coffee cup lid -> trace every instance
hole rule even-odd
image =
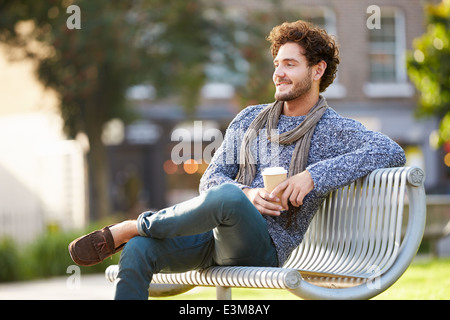
[[[263,169],[262,174],[265,175],[271,175],[286,174],[287,172],[287,170],[282,167],[269,167],[271,168],[267,168]]]

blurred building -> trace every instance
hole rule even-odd
[[[83,227],[86,222],[86,189],[84,150],[78,141],[66,139],[62,129],[62,121],[57,110],[57,101],[54,94],[44,89],[34,76],[34,65],[29,61],[11,62],[6,59],[4,48],[0,46],[0,213],[0,238],[9,237],[20,243],[28,243],[50,227],[54,227],[66,229]]]

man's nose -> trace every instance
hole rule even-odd
[[[282,67],[283,66],[279,66],[275,68],[274,73],[274,79],[275,77],[278,78],[283,78],[285,75],[285,73]]]

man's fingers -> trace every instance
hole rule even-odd
[[[298,207],[302,205],[303,204],[303,200],[304,196],[300,193],[299,193],[296,195],[293,193],[290,198],[289,200],[293,206]]]
[[[289,203],[290,197],[292,193],[292,186],[290,185],[289,184],[285,190],[284,190],[280,200],[281,200],[281,204],[285,211],[289,209]]]
[[[261,214],[273,216],[279,216],[281,213],[282,208],[279,206],[273,203],[272,203],[265,201],[267,202],[263,205],[256,205],[256,207]]]
[[[278,200],[276,196],[271,193],[266,192],[264,189],[262,189],[259,194],[259,195],[262,199],[272,201],[276,201]]]
[[[276,197],[276,195],[282,192],[288,185],[288,180],[285,180],[279,184],[272,190],[271,194],[275,197]]]
[[[258,205],[257,204],[257,208],[262,214],[274,216],[279,216],[281,211],[284,209],[278,204],[274,202],[277,200],[277,197],[263,190],[259,193],[260,198],[256,201]]]

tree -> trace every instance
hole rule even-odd
[[[450,1],[444,0],[441,3],[433,5],[427,5],[425,9],[427,25],[427,32],[413,41],[413,51],[408,53],[407,63],[408,73],[411,80],[414,83],[420,94],[419,106],[417,111],[420,116],[436,116],[441,119],[439,131],[440,144],[450,141],[450,64],[447,62],[450,61]]]
[[[17,53],[17,48],[26,54],[15,58],[36,60],[38,78],[46,87],[54,89],[60,99],[60,109],[67,135],[72,138],[79,132],[85,132],[89,139],[90,147],[88,158],[91,186],[93,216],[104,217],[110,212],[108,161],[101,137],[103,125],[112,118],[130,119],[131,115],[125,99],[126,91],[130,86],[146,82],[154,85],[159,96],[176,95],[187,110],[192,111],[198,98],[199,92],[205,82],[208,63],[228,63],[226,44],[233,40],[226,19],[220,19],[220,7],[205,0],[147,0],[125,1],[58,0],[40,1],[17,0],[1,0],[0,5],[0,41],[11,47],[11,56]],[[76,17],[66,12],[69,5],[76,5],[80,14],[79,28],[70,28]],[[223,52],[219,56],[213,52]]]

